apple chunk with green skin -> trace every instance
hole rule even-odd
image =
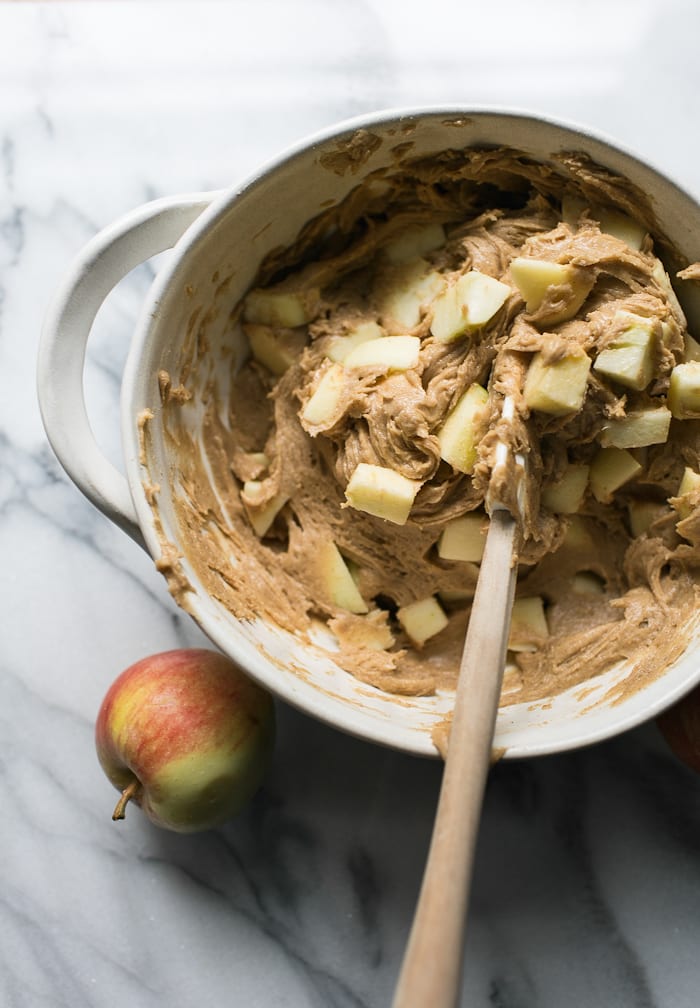
[[[389,468],[365,463],[358,463],[345,490],[348,505],[356,509],[399,525],[405,524],[421,483],[410,479]]]
[[[551,309],[542,320],[547,324],[552,325],[564,322],[574,317],[582,306],[594,284],[595,277],[582,267],[525,257],[515,257],[510,264],[510,274],[526,303],[526,310],[533,315],[542,308],[548,296],[553,293],[558,294]]]
[[[437,634],[448,625],[448,618],[435,596],[430,596],[399,608],[397,612],[397,618],[408,636],[417,647],[422,647],[426,641]]]
[[[154,824],[179,832],[193,832],[218,826],[239,812],[262,783],[274,742],[274,707],[270,694],[251,680],[226,656],[204,649],[179,649],[147,657],[123,671],[106,693],[97,717],[95,739],[98,760],[110,781],[122,793],[112,818],[122,819],[129,800],[137,804]]]
[[[700,361],[690,361],[677,365],[671,372],[668,396],[668,402],[672,415],[677,419],[688,419],[700,417]]]
[[[579,412],[584,402],[591,363],[590,359],[583,350],[578,350],[550,362],[542,352],[535,353],[528,368],[523,391],[526,404],[530,409],[556,416]]]
[[[334,605],[356,614],[363,614],[368,612],[368,607],[362,596],[352,575],[347,563],[334,542],[328,541],[321,545],[316,556],[319,578],[329,599]]]
[[[436,298],[433,304],[433,316],[431,324],[431,332],[434,337],[442,342],[451,342],[486,325],[502,307],[512,292],[508,285],[488,275],[472,269],[463,275]]]
[[[243,485],[241,498],[251,525],[259,538],[264,538],[271,527],[278,513],[289,499],[285,494],[278,494],[264,504],[264,491],[263,482],[256,480],[248,480]]]
[[[627,322],[626,328],[621,331],[606,348],[598,354],[593,364],[593,369],[626,387],[639,391],[644,390],[651,380],[654,372],[654,344],[653,323],[648,319],[628,313],[619,312],[615,319]],[[627,316],[623,320],[619,316]]]
[[[477,458],[479,430],[484,408],[488,400],[488,392],[481,386],[474,382],[461,397],[454,408],[448,415],[437,435],[441,458],[458,471],[467,474],[472,472]]]

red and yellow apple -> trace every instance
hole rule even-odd
[[[135,802],[156,825],[180,832],[193,832],[214,827],[232,818],[253,796],[264,776],[274,740],[274,707],[271,695],[245,675],[234,662],[219,653],[204,649],[179,649],[147,657],[122,672],[109,689],[101,705],[96,724],[95,738],[98,759],[109,780],[122,793],[112,819],[123,819],[127,802]]]

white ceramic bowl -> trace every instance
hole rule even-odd
[[[693,198],[659,172],[611,142],[579,129],[521,113],[455,107],[390,111],[349,121],[316,135],[278,157],[245,182],[220,192],[178,196],[142,206],[98,234],[74,263],[48,314],[39,355],[39,398],[47,433],[60,462],[88,498],[159,560],[161,545],[143,483],[159,483],[157,516],[164,536],[177,547],[180,535],[172,504],[175,489],[171,461],[158,410],[157,375],[162,368],[177,375],[184,340],[206,313],[211,350],[194,381],[195,404],[210,377],[225,386],[230,360],[225,347],[230,338],[229,311],[251,285],[262,258],[273,248],[290,244],[307,221],[348,194],[370,172],[393,161],[396,146],[410,141],[412,156],[482,145],[512,146],[545,163],[567,149],[586,152],[595,162],[626,177],[648,195],[660,227],[687,262],[700,261],[700,208]],[[320,649],[260,620],[238,621],[206,593],[189,561],[183,562],[191,587],[186,608],[210,639],[278,697],[349,733],[417,754],[436,755],[430,731],[451,707],[451,695],[394,699],[338,669]],[[572,749],[622,732],[666,708],[700,680],[698,633],[683,657],[655,681],[613,705],[604,695],[629,672],[623,664],[594,681],[537,704],[511,706],[499,711],[494,744],[512,758]],[[83,356],[94,316],[108,291],[134,266],[170,246],[175,251],[157,275],[133,337],[122,388],[122,433],[126,477],[114,469],[98,449],[89,426],[82,389]],[[147,457],[141,457],[137,419],[144,409],[153,409]]]

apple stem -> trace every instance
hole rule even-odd
[[[140,782],[135,778],[122,792],[112,815],[112,821],[123,820],[125,817],[125,810],[129,801],[137,797],[141,789]]]

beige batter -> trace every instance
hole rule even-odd
[[[549,634],[531,650],[510,655],[502,703],[544,699],[599,674],[624,658],[632,664],[624,690],[633,689],[667,667],[685,649],[697,604],[700,524],[697,495],[691,495],[690,516],[681,521],[673,506],[684,468],[700,469],[700,419],[672,420],[668,442],[634,451],[643,469],[604,505],[587,492],[576,516],[556,514],[541,505],[541,490],[559,479],[567,462],[589,463],[597,451],[601,427],[641,406],[666,402],[671,369],[687,355],[687,323],[657,256],[692,284],[698,267],[675,261],[664,240],[647,235],[640,250],[605,232],[587,209],[574,220],[562,221],[562,176],[569,194],[634,215],[653,234],[655,224],[645,200],[621,180],[595,169],[583,158],[562,158],[562,170],[544,169],[511,151],[475,151],[401,167],[379,197],[365,186],[308,228],[295,247],[270,257],[260,273],[260,287],[302,292],[310,322],[272,335],[295,354],[289,368],[277,376],[253,358],[234,376],[224,424],[220,404],[212,400],[204,424],[208,473],[177,412],[188,408],[186,373],[178,385],[161,375],[161,395],[183,495],[178,514],[184,546],[208,592],[241,618],[260,614],[299,634],[320,617],[338,639],[334,661],[358,678],[393,694],[422,695],[454,686],[478,567],[438,557],[436,543],[449,520],[484,507],[498,439],[526,455],[529,476],[520,521],[518,596],[544,598]],[[422,257],[450,283],[473,268],[513,287],[505,304],[482,329],[449,344],[431,337],[432,307],[428,298],[417,324],[408,330],[381,309],[393,268],[382,250],[408,227],[433,220],[444,225],[446,241]],[[644,391],[631,391],[591,370],[582,410],[558,417],[528,409],[523,398],[524,375],[535,351],[552,361],[578,346],[592,359],[611,342],[620,309],[652,320],[657,335],[653,379]],[[338,407],[329,422],[303,423],[299,416],[331,364],[327,355],[334,340],[370,320],[379,323],[386,335],[410,334],[421,339],[417,366],[401,372],[375,366],[347,370]],[[508,269],[514,256],[572,264],[589,278],[591,291],[574,318],[554,325],[547,320],[569,292],[554,288],[537,311],[529,313]],[[421,484],[407,522],[402,526],[347,506],[345,489],[359,462],[388,467]],[[436,435],[460,395],[476,381],[489,390],[474,473],[465,475],[441,460]],[[316,558],[331,540],[348,563],[369,612],[354,614],[333,604]],[[437,597],[448,617],[447,627],[417,648],[396,619],[397,609],[429,596]],[[630,531],[628,505],[634,499],[659,503],[650,530],[635,538]],[[256,535],[250,519],[275,500],[284,502],[264,536]],[[574,576],[582,571],[595,575],[596,592],[573,592]],[[500,418],[505,394],[514,398],[515,418],[506,425]],[[166,557],[160,565],[177,591],[176,558]],[[512,504],[512,481],[490,489]],[[241,492],[248,480],[260,484],[255,501]],[[241,305],[233,312],[233,325],[241,325]]]

